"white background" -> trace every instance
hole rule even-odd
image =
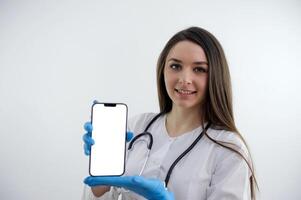
[[[234,96],[234,106],[237,125],[249,144],[256,165],[257,177],[261,191],[261,199],[285,200],[301,199],[300,187],[301,183],[301,135],[300,120],[301,82],[299,77],[301,73],[301,1],[285,0],[216,1],[191,1],[160,0],[146,1],[137,0],[111,1],[104,0],[92,1],[28,1],[0,0],[0,172],[0,200],[29,200],[80,199],[83,185],[82,181],[88,174],[88,158],[84,155],[82,147],[83,123],[89,120],[91,104],[93,100],[120,102],[128,104],[130,116],[144,112],[158,112],[158,106],[155,79],[155,71],[158,55],[169,38],[178,31],[191,26],[200,26],[210,31],[219,39],[225,50],[231,70]]]

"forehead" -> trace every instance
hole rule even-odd
[[[180,60],[183,61],[189,61],[193,62],[198,61],[207,61],[207,59],[204,51],[202,47],[197,44],[190,41],[181,41],[177,43],[172,47],[167,56],[167,60],[171,58],[175,58]]]

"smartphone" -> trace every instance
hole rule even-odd
[[[89,172],[91,176],[120,176],[124,174],[125,168],[126,139],[127,123],[127,105],[122,103],[95,103],[92,105],[91,120],[93,128],[92,133],[92,137],[95,143],[91,147],[90,159],[89,166]]]

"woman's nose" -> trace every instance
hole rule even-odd
[[[191,73],[187,71],[184,71],[180,74],[179,79],[179,83],[184,84],[191,84],[192,82],[192,75]]]

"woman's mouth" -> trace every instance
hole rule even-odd
[[[175,90],[178,94],[183,95],[191,95],[196,93],[196,91],[181,89],[176,89],[175,87]]]

